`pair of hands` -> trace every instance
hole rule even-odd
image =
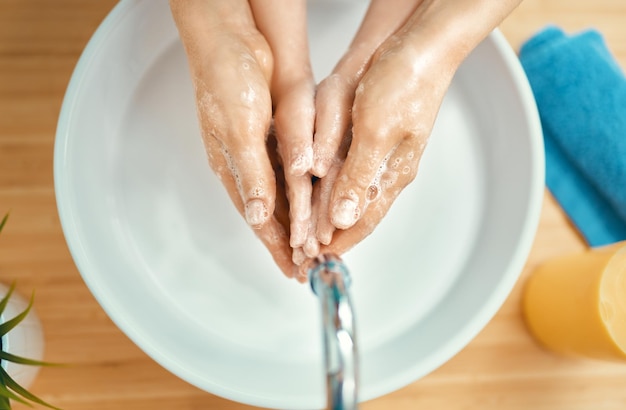
[[[488,0],[373,0],[351,45],[331,74],[316,87],[311,70],[306,27],[306,0],[169,0],[189,60],[202,134],[210,165],[225,187],[234,204],[268,249],[281,270],[289,277],[305,280],[308,261],[322,252],[343,253],[370,234],[384,216],[398,195],[414,178],[441,102],[457,67],[465,57],[512,9],[520,0],[505,0],[495,6]],[[468,14],[480,19],[474,24],[462,23]],[[312,175],[320,179],[312,184]]]

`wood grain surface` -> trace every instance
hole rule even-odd
[[[52,169],[55,128],[65,89],[74,66],[88,39],[116,1],[109,0],[0,0],[0,213],[11,210],[10,222],[0,240],[0,282],[18,280],[18,291],[26,295],[36,288],[36,309],[43,323],[47,342],[46,360],[74,364],[68,368],[43,369],[31,389],[43,398],[67,410],[240,409],[251,408],[213,396],[178,379],[150,359],[116,328],[86,288],[71,258],[64,240],[55,205]],[[538,233],[525,268],[512,294],[488,326],[458,355],[428,376],[396,392],[363,404],[362,409],[626,409],[626,365],[557,357],[538,347],[526,331],[520,313],[520,295],[525,280],[537,265],[548,258],[584,248],[584,244],[553,199],[546,193]],[[570,32],[593,26],[601,31],[622,67],[626,67],[626,2],[619,0],[526,0],[500,27],[515,49],[545,24],[557,24]]]

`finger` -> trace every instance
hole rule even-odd
[[[301,283],[306,282],[307,278],[303,271],[300,267],[308,258],[304,251],[305,250],[301,247],[292,250],[292,261],[294,265],[293,272],[293,277]]]
[[[276,106],[274,117],[279,149],[285,168],[286,174],[297,176],[308,174],[311,168],[313,156],[312,149],[312,139],[315,114],[314,99],[314,86],[311,78],[300,79],[296,84],[292,83],[279,90],[274,98]]]
[[[229,181],[233,186],[227,187],[231,198],[236,191],[241,199],[239,207],[249,225],[256,229],[262,226],[274,212],[275,190],[275,178],[265,145],[265,135],[270,122],[271,111],[269,93],[264,97],[258,97],[258,107],[252,108],[241,106],[236,110],[223,113],[214,109],[217,104],[209,105],[203,96],[199,98],[198,108],[203,134],[203,138],[209,159],[215,172],[221,177],[222,181]],[[256,94],[263,94],[264,89],[259,88]],[[233,180],[223,178],[225,174],[229,174]]]
[[[314,116],[313,97],[313,81],[304,80],[279,95],[274,119],[279,152],[285,168],[285,177],[290,208],[291,230],[291,246],[295,248],[303,246],[306,240],[311,213],[311,202],[312,184],[309,172],[312,164],[312,137]]]
[[[308,232],[311,215],[311,204],[312,184],[309,174],[302,176],[295,176],[286,174],[285,178],[287,186],[287,196],[289,200],[290,230],[290,245],[295,248],[304,246]]]
[[[305,255],[309,258],[313,258],[319,255],[320,244],[315,235],[312,234],[307,237],[307,240],[303,248]],[[313,224],[311,232],[315,233],[317,228]]]
[[[301,0],[288,2],[273,0],[252,0],[251,4],[258,28],[265,36],[272,49],[276,62],[271,85],[273,102],[275,106],[274,120],[279,150],[284,166],[290,210],[290,243],[293,248],[302,247],[306,240],[311,211],[311,183],[309,175],[313,159],[312,147],[314,112],[314,86],[308,51],[308,42],[306,28],[306,2]]]
[[[215,138],[208,136],[204,140],[208,155],[210,165],[226,188],[234,204],[252,228],[259,229],[269,220],[274,211],[276,186],[272,167],[267,155],[265,144],[254,143],[253,137],[249,146],[243,149],[235,144],[228,146]]]
[[[388,159],[387,166],[380,175],[379,186],[379,191],[368,199],[369,203],[363,215],[350,229],[335,231],[332,242],[328,245],[321,247],[320,253],[331,252],[341,255],[368,236],[384,217],[400,193],[417,175],[419,163],[425,148],[425,143],[417,138],[408,138],[398,145]]]
[[[370,112],[361,112],[356,100],[355,105],[353,136],[346,160],[336,180],[330,200],[330,219],[333,225],[340,229],[347,229],[356,223],[368,202],[367,198],[378,189],[380,177],[387,167],[387,161],[398,143],[404,136],[399,134],[394,128],[390,127],[390,119],[381,118]]]
[[[288,242],[289,236],[285,228],[279,222],[273,217],[259,229],[255,230],[255,233],[269,251],[277,265],[287,277],[292,278],[297,274],[298,270],[297,266],[292,261],[292,250]]]
[[[332,74],[319,85],[315,98],[316,115],[315,120],[315,130],[313,146],[313,162],[312,173],[319,178],[325,177],[331,167],[342,140],[350,124],[351,118],[351,111],[354,95],[355,86],[347,79],[338,74]]]
[[[322,244],[329,244],[332,239],[333,233],[336,229],[330,219],[330,205],[332,190],[340,171],[343,166],[349,148],[352,140],[352,133],[350,129],[344,135],[334,158],[331,166],[325,177],[320,179],[317,184],[318,194],[314,195],[315,204],[317,208],[317,226],[315,234],[318,241]]]
[[[311,214],[307,236],[303,249],[305,254],[309,259],[317,256],[319,252],[319,242],[316,235],[319,218],[320,204],[320,179],[313,186]]]
[[[274,172],[276,184],[276,194],[274,216],[280,223],[288,231],[290,223],[289,220],[289,205],[286,192],[287,188],[284,172],[278,151],[275,129],[272,125],[269,130],[266,144],[269,158]]]
[[[301,258],[302,256],[302,261],[298,264],[294,265],[296,266],[294,270],[294,277],[297,281],[301,283],[305,283],[308,279],[307,271],[303,267],[303,266],[309,258],[305,257],[307,256],[303,254],[302,248],[298,248],[301,253],[302,251]]]
[[[295,265],[299,265],[303,263],[306,259],[306,256],[304,252],[303,248],[299,247],[298,248],[294,248],[292,254],[292,261]]]
[[[330,169],[326,176],[318,181],[317,185],[319,185],[316,205],[317,221],[315,234],[318,241],[322,244],[327,245],[331,242],[335,228],[330,219],[329,206],[331,198],[332,189],[336,181],[341,166],[340,164],[336,164],[330,168]]]
[[[271,166],[267,157],[264,141],[260,141],[256,138],[250,138],[244,148],[236,143],[222,147],[222,153],[226,159],[229,170],[233,176],[244,206],[244,216],[248,224],[254,229],[258,229],[263,226],[274,212],[275,198],[275,181]]]
[[[284,173],[277,149],[277,144],[274,127],[271,127],[267,139],[267,146],[268,156],[275,174],[276,186],[276,194],[274,214],[270,221],[271,225],[275,220],[278,224],[274,236],[280,239],[272,244],[266,244],[272,255],[279,266],[288,277],[294,276],[297,272],[297,267],[292,262],[290,258],[292,250],[289,244],[289,206],[286,193],[286,183],[284,177]]]
[[[269,220],[254,232],[260,239],[268,250],[283,273],[288,277],[293,277],[297,271],[296,267],[291,260],[291,249],[289,245],[289,237],[288,232],[284,225],[286,219],[279,216],[281,212],[286,212],[286,206],[283,201],[276,201],[277,205],[274,215],[267,219]],[[226,158],[221,151],[221,143],[214,138],[205,141],[210,165],[222,183],[235,206],[243,216],[245,213],[245,204],[239,192],[238,184],[233,173],[230,170],[228,162]]]

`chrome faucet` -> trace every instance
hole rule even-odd
[[[349,273],[343,262],[338,256],[331,254],[325,254],[318,257],[309,272],[309,279],[313,291],[320,300],[323,324],[325,362],[327,377],[327,409],[334,410],[352,410],[358,408],[357,396],[358,388],[358,360],[353,311],[349,291],[351,280]]]

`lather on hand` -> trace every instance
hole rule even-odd
[[[300,253],[292,250],[302,247],[306,238],[310,215],[312,144],[314,113],[314,85],[310,63],[306,33],[306,0],[284,2],[273,0],[170,0],[170,6],[187,54],[196,94],[196,102],[203,140],[211,167],[220,179],[236,207],[268,249],[283,272],[291,278],[297,270],[292,258],[298,259]],[[289,217],[285,218],[276,213],[276,199],[285,193],[277,189],[272,162],[281,164],[285,170],[286,194],[289,201]],[[266,140],[273,115],[278,153],[267,149]],[[282,213],[287,207],[278,207]]]
[[[401,191],[414,179],[442,100],[457,69],[468,55],[522,0],[372,0],[365,18],[349,49],[329,77],[320,83],[315,96],[306,40],[306,1],[252,0],[170,0],[173,13],[187,53],[196,89],[197,103],[204,141],[212,168],[221,179],[237,208],[255,230],[285,274],[303,280],[308,262],[321,252],[344,253],[374,230]],[[268,149],[266,139],[273,115],[278,149]],[[321,178],[312,188],[311,174]]]
[[[342,254],[370,234],[382,219],[398,195],[416,176],[419,164],[444,96],[457,69],[469,53],[519,4],[522,0],[504,0],[496,2],[485,0],[372,0],[364,20],[349,49],[329,76],[319,85],[316,100],[317,109],[315,126],[313,174],[321,178],[313,192],[313,215],[310,233],[323,245],[319,251]]]

